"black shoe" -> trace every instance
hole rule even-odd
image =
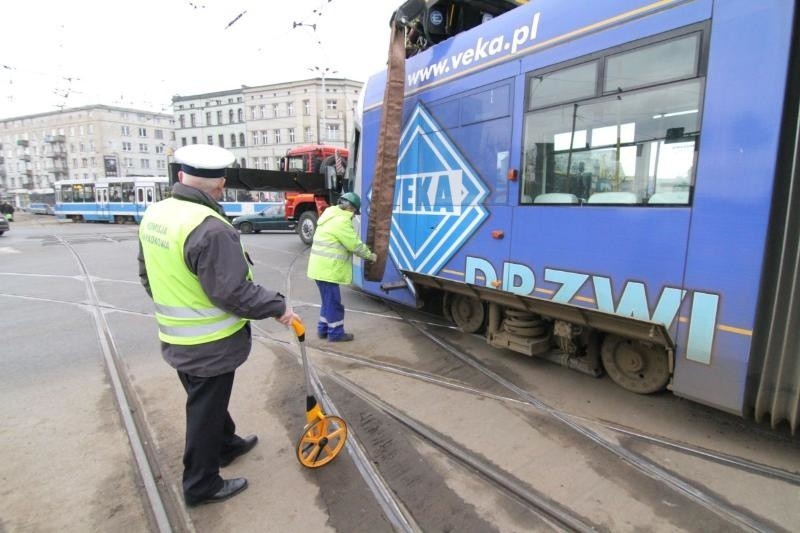
[[[223,455],[220,459],[220,467],[225,467],[232,463],[236,458],[247,453],[254,448],[258,441],[257,435],[251,435],[242,439],[240,446],[227,454]]]
[[[247,480],[244,478],[234,478],[227,480],[223,480],[223,485],[221,489],[211,496],[204,499],[194,500],[186,499],[186,504],[191,507],[212,503],[220,502],[230,498],[247,488],[248,484]]]
[[[334,338],[329,338],[327,339],[331,342],[346,342],[354,340],[354,335],[350,333],[344,333],[342,336]]]
[[[320,339],[325,339],[329,336],[328,335],[327,333],[322,334],[324,333],[317,332],[317,337]]]

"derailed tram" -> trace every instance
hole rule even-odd
[[[380,246],[380,234],[369,232],[376,213],[390,213],[386,266],[377,278],[356,261],[354,282],[367,292],[410,306],[441,300],[444,313],[466,332],[483,332],[491,345],[549,359],[595,376],[605,372],[620,386],[640,394],[668,388],[677,395],[730,412],[796,428],[800,419],[800,319],[797,312],[800,221],[798,214],[798,95],[800,87],[798,16],[792,1],[702,0],[622,0],[582,3],[580,9],[562,0],[540,0],[516,7],[514,2],[441,1],[405,3],[394,20],[404,33],[405,63],[400,65],[403,90],[399,99],[390,95],[391,68],[370,78],[362,95],[358,130],[351,150],[355,190],[364,198],[359,228],[371,247]],[[395,176],[381,168],[387,152],[382,116],[394,97],[400,113]],[[379,195],[388,185],[391,196]]]

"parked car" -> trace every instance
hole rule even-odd
[[[233,219],[232,224],[243,233],[257,233],[263,230],[292,230],[294,227],[294,222],[288,221],[285,215],[285,205],[283,203],[270,206],[258,213],[240,216]]]
[[[53,208],[51,205],[44,203],[30,203],[27,209],[28,211],[33,214],[54,215],[55,213]]]
[[[7,231],[9,231],[10,227],[10,225],[8,221],[4,216],[0,216],[0,235],[2,235]]]

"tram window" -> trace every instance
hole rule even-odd
[[[136,192],[136,200],[139,204],[140,203],[144,202],[144,193],[143,189],[138,189]]]
[[[698,68],[698,62],[700,43],[700,33],[690,35],[611,56],[606,59],[606,76],[604,82],[604,93],[612,92],[650,85],[661,82],[687,78],[696,75]]]
[[[604,97],[530,113],[526,116],[522,192],[521,203],[535,203],[536,196],[551,193],[574,194],[581,202],[630,203],[630,195],[604,195],[591,199],[594,194],[613,192],[634,193],[637,204],[648,203],[648,199],[656,193],[683,192],[687,194],[671,195],[672,203],[688,204],[695,162],[695,150],[700,128],[699,112],[702,93],[701,80],[691,80],[639,91]]]
[[[153,190],[149,188],[148,188],[146,192],[146,194],[147,202],[149,203],[153,202]]]
[[[61,197],[63,202],[68,203],[73,202],[73,191],[71,185],[61,185]]]
[[[84,187],[84,197],[86,202],[95,202],[95,188],[93,184],[85,184]]]
[[[121,183],[122,202],[128,202],[133,203],[135,198],[135,190],[134,183]]]
[[[84,203],[83,188],[83,184],[76,184],[72,186],[73,192],[73,202],[80,203]]]
[[[109,197],[109,202],[121,202],[122,196],[121,187],[121,183],[110,183],[108,187]]]
[[[499,86],[496,86],[484,91],[465,96],[461,101],[461,124],[464,125],[487,121],[493,119],[508,116],[510,109],[510,86],[507,84]]]
[[[542,108],[557,104],[594,96],[597,88],[597,60],[593,62],[562,69],[558,71],[532,77],[529,84],[528,95],[528,109]]]

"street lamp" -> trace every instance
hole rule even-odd
[[[336,70],[332,70],[328,67],[321,68],[317,66],[309,67],[308,70],[320,73],[322,84],[322,94],[323,92],[322,100],[323,104],[322,107],[321,130],[320,140],[325,141],[320,144],[325,144],[327,141],[327,135],[326,112],[327,100],[325,78],[327,73],[334,74],[339,72]]]

